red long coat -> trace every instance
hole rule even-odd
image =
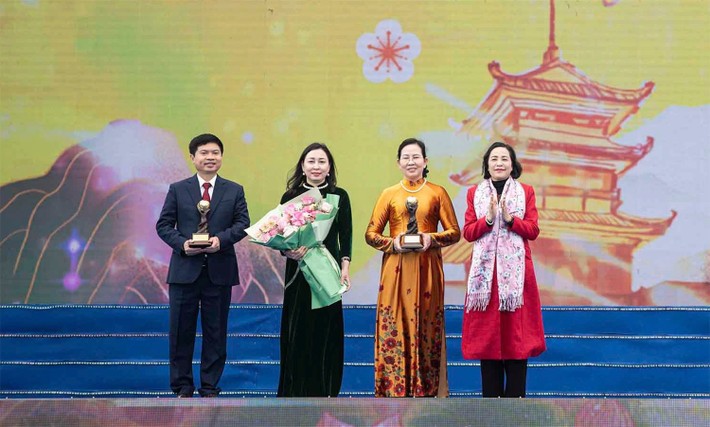
[[[523,294],[523,306],[512,312],[499,311],[497,274],[494,268],[490,302],[484,311],[472,311],[464,312],[462,338],[462,356],[467,359],[488,359],[495,360],[524,359],[540,355],[546,348],[543,328],[540,298],[528,241],[536,239],[539,233],[538,222],[538,214],[535,203],[534,189],[530,185],[521,184],[525,192],[526,204],[524,219],[515,218],[511,230],[523,238],[525,250],[525,274]],[[467,208],[463,230],[463,237],[471,243],[490,231],[491,227],[487,225],[484,212],[477,215],[473,203],[476,186],[472,186],[467,193]]]

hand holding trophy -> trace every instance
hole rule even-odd
[[[409,214],[409,218],[407,224],[407,229],[405,234],[401,236],[400,245],[402,249],[413,250],[422,249],[424,245],[422,237],[419,233],[416,217],[416,213],[418,206],[418,201],[415,197],[411,196],[406,199],[406,207]]]
[[[189,247],[194,248],[205,248],[211,246],[211,242],[209,241],[209,237],[207,215],[210,209],[210,202],[202,199],[197,205],[197,209],[200,214],[200,220],[197,231],[192,234],[192,238]]]

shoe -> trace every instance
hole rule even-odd
[[[204,398],[216,398],[218,395],[218,393],[212,392],[210,393],[208,393],[201,396]]]
[[[182,393],[178,393],[177,396],[179,398],[191,398],[194,396],[190,393],[186,393],[180,392]]]

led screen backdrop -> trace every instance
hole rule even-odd
[[[542,235],[531,245],[544,305],[706,305],[710,300],[710,58],[707,51],[710,10],[706,1],[426,1],[80,1],[7,0],[0,3],[0,255],[1,303],[166,303],[165,279],[169,250],[155,235],[154,227],[168,184],[192,174],[186,143],[198,133],[213,132],[226,143],[222,175],[244,184],[252,220],[256,220],[278,203],[289,172],[304,147],[313,140],[328,143],[336,159],[339,184],[350,193],[354,218],[353,290],[344,298],[346,303],[373,303],[376,299],[381,255],[364,244],[364,231],[379,191],[401,179],[395,161],[397,144],[412,135],[427,142],[431,180],[448,188],[462,225],[466,188],[480,180],[481,153],[492,140],[504,140],[515,146],[525,170],[521,180],[535,186]],[[233,289],[233,302],[280,302],[284,261],[278,253],[244,241],[237,246],[243,285]],[[465,242],[444,250],[447,304],[462,304],[471,246]]]

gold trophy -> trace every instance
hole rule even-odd
[[[207,218],[207,214],[210,209],[210,202],[202,199],[197,205],[197,209],[200,214],[200,222],[198,226],[197,232],[192,234],[192,242],[188,247],[195,248],[203,248],[211,246],[209,240],[209,236]]]
[[[406,199],[406,206],[409,216],[406,233],[400,237],[400,245],[403,249],[416,250],[423,248],[423,241],[422,237],[418,232],[418,226],[416,218],[416,213],[418,206],[418,201],[415,197],[411,196]]]

